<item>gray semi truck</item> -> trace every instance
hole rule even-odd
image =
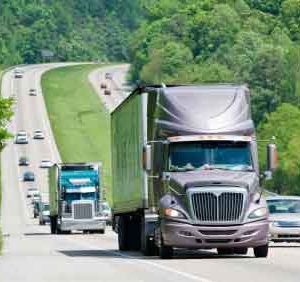
[[[157,250],[161,258],[171,258],[175,248],[198,249],[216,248],[219,254],[246,254],[249,248],[253,248],[256,257],[268,257],[268,210],[261,191],[256,137],[254,125],[251,118],[249,89],[244,85],[156,86],[137,87],[111,114],[112,150],[112,173],[113,177],[112,194],[113,229],[118,233],[119,250],[141,250],[146,255],[156,254]],[[276,146],[267,146],[270,171],[276,167]]]
[[[100,168],[99,164],[91,163],[64,163],[60,164],[56,164],[49,169],[49,187],[50,209],[50,226],[52,234],[69,233],[73,230],[81,230],[87,232],[93,232],[104,233],[106,225],[105,219],[102,215],[100,203],[101,188],[100,183]]]

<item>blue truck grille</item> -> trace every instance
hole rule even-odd
[[[93,218],[93,207],[92,203],[75,203],[74,206],[74,219],[89,219]]]
[[[192,211],[196,220],[205,223],[231,223],[238,222],[241,218],[243,212],[243,208],[245,199],[244,193],[240,192],[223,192],[219,193],[209,192],[199,192],[191,194],[191,203]]]

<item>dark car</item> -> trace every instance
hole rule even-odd
[[[19,166],[28,166],[29,165],[29,161],[27,157],[20,157],[19,160]]]
[[[35,176],[33,172],[29,171],[28,171],[24,173],[23,178],[24,181],[35,181]]]

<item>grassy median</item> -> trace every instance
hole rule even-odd
[[[2,195],[2,188],[1,173],[1,169],[0,171],[0,217],[1,215],[1,211]],[[3,236],[2,231],[0,226],[0,256],[2,252],[3,242]]]
[[[44,74],[42,78],[42,87],[48,113],[55,138],[61,157],[64,162],[102,162],[103,168],[104,187],[110,187],[111,180],[110,157],[110,132],[109,115],[102,104],[99,98],[88,81],[88,74],[94,69],[100,67],[96,65],[80,65],[78,66],[71,66],[52,70]]]

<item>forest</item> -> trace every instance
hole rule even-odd
[[[246,83],[251,91],[253,116],[257,127],[261,166],[264,170],[266,161],[266,143],[275,135],[279,154],[279,167],[272,180],[265,183],[266,187],[277,192],[289,194],[300,194],[300,79],[300,0],[205,0],[201,1],[193,0],[162,0],[158,1],[144,0],[143,4],[145,19],[130,40],[131,79],[152,83],[213,83],[217,82],[232,83]]]
[[[0,0],[0,65],[7,65],[27,63],[35,63],[42,62],[44,59],[42,55],[44,50],[53,55],[52,60],[59,61],[88,61],[93,60],[108,61],[106,60],[117,61],[128,60],[128,41],[131,34],[138,26],[142,15],[141,6],[137,5],[138,1],[126,0],[90,0],[86,1],[68,0]]]
[[[257,128],[262,168],[265,167],[265,142],[275,136],[280,158],[280,165],[272,180],[265,183],[269,189],[286,194],[300,194],[300,21],[300,0],[127,0],[90,0],[86,1],[66,0],[0,0],[0,65],[6,65],[43,62],[42,50],[48,50],[52,52],[56,61],[85,61],[89,60],[112,61],[125,61],[131,63],[131,67],[129,79],[133,82],[138,80],[148,83],[246,83],[251,91],[253,116]]]

